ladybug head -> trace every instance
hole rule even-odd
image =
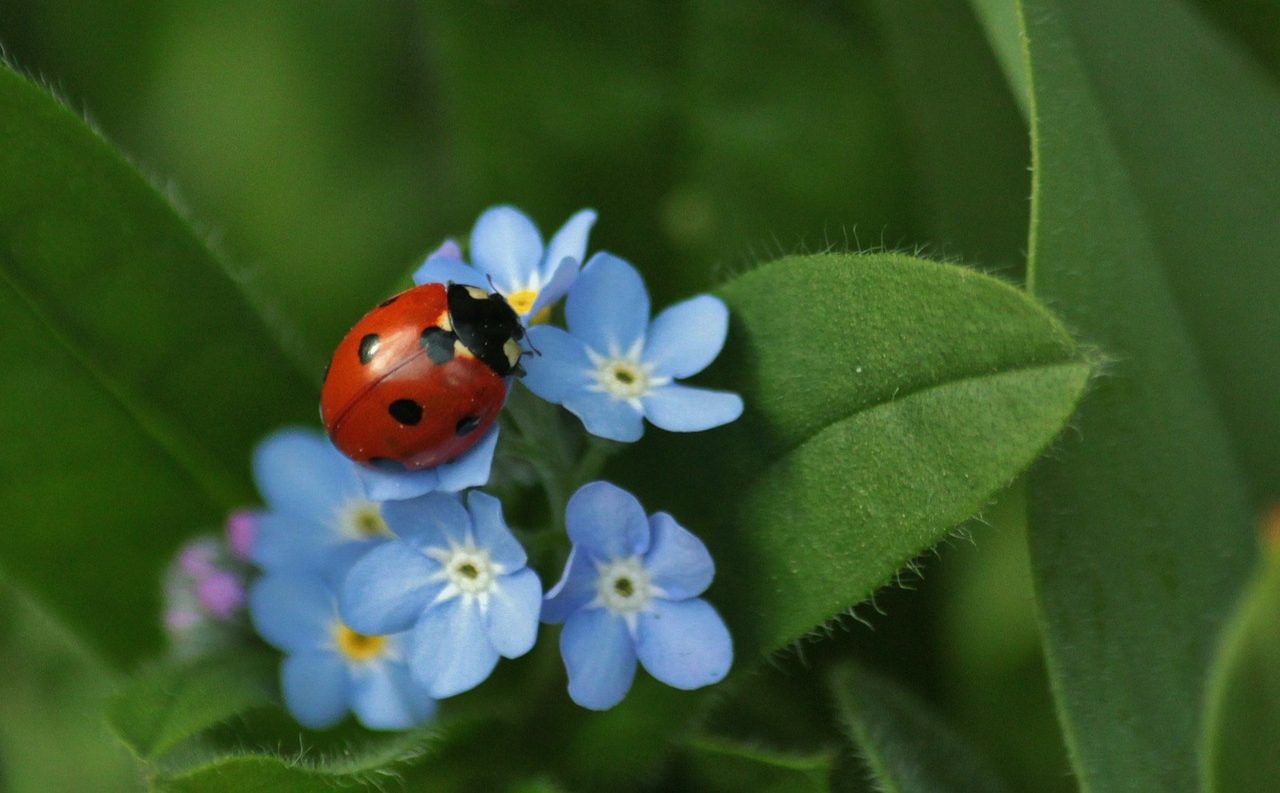
[[[448,309],[454,332],[461,343],[478,359],[501,377],[519,371],[519,360],[523,350],[519,343],[524,336],[524,329],[514,311],[500,293],[488,293],[476,287],[450,283],[447,288]]]

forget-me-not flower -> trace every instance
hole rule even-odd
[[[564,295],[576,277],[584,259],[589,233],[596,219],[596,213],[586,208],[573,215],[544,246],[542,237],[532,220],[513,206],[496,206],[482,213],[472,230],[469,247],[471,266],[464,264],[458,244],[449,241],[429,257],[413,275],[414,283],[451,282],[489,288],[489,279],[527,325]]]
[[[409,636],[367,634],[353,630],[338,617],[336,591],[323,577],[308,571],[290,570],[267,573],[252,586],[249,597],[250,618],[262,638],[285,653],[281,666],[281,687],[287,708],[303,726],[319,729],[338,723],[350,709],[361,723],[372,729],[403,729],[425,722],[434,714],[436,703],[423,688],[413,681],[406,665],[405,644]]]
[[[357,472],[358,465],[344,456],[320,433],[299,429],[280,429],[259,443],[253,454],[253,474],[267,508],[256,516],[250,558],[266,571],[290,569],[308,570],[331,576],[344,569],[371,548],[391,537],[380,504],[368,497]]]
[[[542,616],[544,622],[565,624],[559,641],[569,680],[569,697],[584,707],[603,711],[621,702],[631,685],[638,661],[657,680],[679,689],[694,689],[721,681],[732,665],[732,641],[723,620],[709,603],[699,597],[714,578],[714,564],[704,544],[664,511],[647,516],[636,497],[606,481],[584,484],[571,498],[566,509],[566,526],[573,545],[562,580],[547,594]]]
[[[357,562],[345,579],[340,598],[341,614],[355,629],[373,633],[393,633],[413,629],[409,660],[413,677],[434,697],[442,698],[466,691],[489,677],[500,656],[514,658],[529,652],[535,641],[542,598],[541,580],[527,565],[527,555],[504,521],[499,500],[484,493],[471,491],[465,509],[457,497],[438,493],[384,505],[384,514],[397,539],[378,548]]]
[[[429,468],[411,471],[396,467],[378,469],[352,463],[367,497],[376,502],[403,500],[417,497],[430,492],[456,492],[473,487],[479,487],[488,483],[498,440],[499,427],[496,422],[478,442],[454,460]]]
[[[667,308],[650,323],[650,300],[640,275],[628,262],[607,253],[595,254],[569,291],[566,307],[568,331],[542,325],[529,329],[530,344],[541,353],[525,357],[523,383],[539,397],[561,405],[579,417],[591,434],[618,441],[636,441],[643,435],[643,419],[670,431],[700,431],[725,424],[740,417],[744,404],[738,394],[679,385],[674,381],[700,372],[718,356],[727,335],[728,312],[723,302],[714,296],[700,295]]]

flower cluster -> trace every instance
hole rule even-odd
[[[333,725],[349,712],[370,729],[402,729],[430,719],[439,700],[470,690],[487,679],[502,658],[516,659],[534,648],[541,624],[563,624],[559,639],[571,699],[587,708],[607,709],[625,698],[638,664],[656,679],[677,688],[694,689],[720,681],[732,666],[732,639],[715,609],[700,597],[712,582],[715,567],[705,545],[667,513],[646,514],[635,496],[604,480],[585,483],[563,504],[569,554],[558,583],[547,592],[497,498],[479,488],[491,485],[494,455],[501,449],[497,425],[457,459],[431,469],[408,471],[357,465],[317,432],[286,428],[267,437],[254,453],[253,472],[266,507],[254,514],[249,556],[262,572],[247,593],[249,613],[258,635],[283,652],[281,687],[286,704],[300,723],[317,729]],[[720,299],[702,294],[650,317],[649,296],[636,268],[607,252],[586,259],[587,238],[597,216],[588,209],[576,214],[546,243],[530,219],[511,207],[495,207],[480,215],[469,240],[469,264],[459,244],[449,240],[414,273],[415,283],[465,284],[501,294],[526,329],[523,385],[533,394],[574,414],[590,434],[616,441],[637,441],[646,420],[660,429],[685,432],[709,429],[737,419],[744,406],[738,395],[678,383],[708,367],[725,343],[729,313]],[[562,297],[566,330],[546,324]]]

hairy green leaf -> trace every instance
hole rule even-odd
[[[1280,532],[1276,532],[1252,583],[1245,592],[1226,631],[1214,665],[1208,689],[1203,775],[1203,789],[1212,793],[1268,790],[1280,777],[1280,673]]]
[[[967,743],[916,697],[883,677],[851,665],[837,669],[831,678],[839,717],[873,778],[884,793],[973,793],[1006,791],[1006,787]]]
[[[827,793],[830,789],[829,779],[836,764],[835,751],[826,750],[802,754],[773,748],[765,745],[703,734],[693,737],[688,742],[693,769],[706,789],[723,790],[748,790],[763,793]]]
[[[0,509],[6,516],[6,530],[0,534],[0,557],[13,579],[27,587],[118,663],[154,652],[159,643],[158,574],[180,539],[200,526],[217,522],[225,510],[254,498],[248,475],[248,453],[255,439],[273,426],[309,416],[316,393],[271,339],[263,322],[192,231],[151,186],[73,113],[9,69],[0,66],[0,279],[0,431],[6,450],[0,458]]]
[[[709,541],[718,563],[717,583],[709,596],[726,610],[740,651],[775,650],[867,598],[917,555],[971,515],[1037,457],[1067,421],[1090,375],[1070,337],[1050,314],[1017,289],[969,270],[899,255],[829,256],[786,258],[743,275],[720,290],[732,313],[728,346],[706,382],[741,391],[748,407],[742,419],[726,428],[692,438],[652,432],[631,460],[634,482],[652,509],[668,509]]]
[[[186,663],[161,666],[138,677],[112,700],[108,710],[108,720],[119,737],[143,760],[154,762],[175,746],[208,728],[252,708],[274,702],[275,657],[259,652],[250,652],[242,648],[239,652],[204,658]]]
[[[1080,432],[1032,476],[1031,548],[1050,670],[1074,764],[1086,790],[1190,790],[1195,788],[1199,696],[1216,634],[1249,562],[1252,544],[1247,494],[1213,398],[1215,386],[1226,413],[1247,416],[1253,438],[1238,445],[1243,452],[1280,425],[1273,385],[1266,411],[1251,391],[1280,372],[1263,373],[1245,339],[1274,340],[1280,315],[1258,302],[1279,280],[1246,276],[1264,265],[1241,239],[1261,234],[1240,202],[1246,194],[1268,206],[1275,187],[1240,178],[1263,167],[1275,124],[1245,134],[1243,125],[1267,115],[1272,98],[1235,70],[1237,58],[1177,2],[1112,3],[1028,0],[1022,8],[1028,52],[1034,176],[1029,283],[1083,335],[1112,359],[1079,417]],[[1232,220],[1221,215],[1219,201],[1241,214]],[[1265,107],[1244,108],[1246,94]]]

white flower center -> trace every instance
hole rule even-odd
[[[424,550],[425,555],[440,562],[442,569],[433,576],[433,580],[443,580],[447,583],[434,602],[443,602],[461,596],[466,601],[477,600],[483,610],[488,607],[489,597],[498,589],[498,579],[505,571],[504,566],[493,561],[488,550],[477,546],[469,535],[463,543],[451,543],[450,548],[432,547]]]
[[[352,499],[341,507],[337,520],[337,527],[340,533],[352,539],[365,539],[393,536],[385,520],[382,516],[379,504],[365,499]]]
[[[654,377],[652,367],[642,362],[639,357],[644,340],[639,340],[625,354],[616,349],[610,351],[610,355],[601,355],[588,347],[587,353],[593,367],[591,373],[595,382],[590,386],[591,390],[608,393],[616,399],[630,402],[639,409],[639,399],[647,394],[654,388],[671,382],[669,377]]]
[[[597,591],[598,602],[615,615],[630,616],[646,609],[655,594],[649,573],[644,567],[639,557],[635,556],[629,558],[613,561],[598,566]]]

